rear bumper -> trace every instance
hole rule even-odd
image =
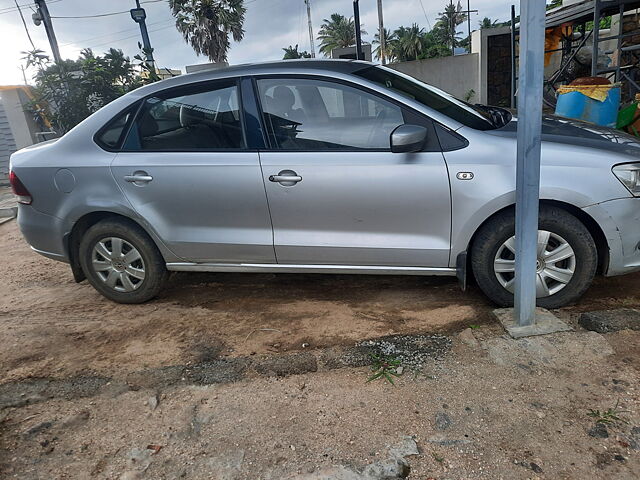
[[[605,272],[605,276],[613,276],[640,271],[640,198],[623,198],[592,205],[583,209],[587,213],[599,224],[603,231],[607,240],[609,248],[609,264]]]
[[[62,220],[56,217],[39,212],[29,205],[19,205],[17,221],[20,229],[23,235],[33,250],[40,254],[52,259],[69,263],[68,257],[64,247],[63,240],[65,233]]]

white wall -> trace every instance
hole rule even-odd
[[[461,99],[465,98],[470,89],[475,91],[475,96],[471,97],[471,102],[479,102],[481,91],[479,72],[479,54],[471,54],[461,55],[389,64],[389,67],[414,77],[420,80],[443,90]]]

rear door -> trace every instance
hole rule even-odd
[[[278,264],[449,267],[451,209],[448,172],[433,124],[429,121],[429,139],[422,153],[395,154],[390,151],[390,134],[398,126],[406,122],[410,115],[398,104],[354,85],[331,79],[305,76],[260,78],[256,81],[271,149],[260,153],[274,231],[274,242]]]
[[[168,247],[178,256],[193,262],[238,263],[242,262],[275,263],[272,241],[272,230],[257,150],[248,150],[238,85],[235,80],[177,88],[154,95],[144,101],[123,147],[112,163],[112,174],[133,207],[155,230]]]

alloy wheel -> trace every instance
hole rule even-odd
[[[538,230],[537,252],[536,293],[538,298],[548,297],[557,293],[567,286],[573,277],[576,267],[576,258],[574,250],[564,238],[557,234],[543,230]],[[506,241],[499,247],[494,260],[494,272],[500,284],[509,292],[514,293],[515,285],[515,235]]]
[[[141,286],[145,278],[145,267],[144,262],[140,253],[132,244],[121,238],[115,237],[108,237],[102,239],[96,243],[92,251],[92,267],[97,276],[109,287],[119,292],[130,292],[135,290]]]

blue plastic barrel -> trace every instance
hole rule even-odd
[[[602,102],[591,98],[577,91],[570,92],[559,95],[555,113],[560,116],[587,121],[601,126],[616,127],[618,112],[621,100],[621,89],[618,85],[610,89],[606,99]]]

